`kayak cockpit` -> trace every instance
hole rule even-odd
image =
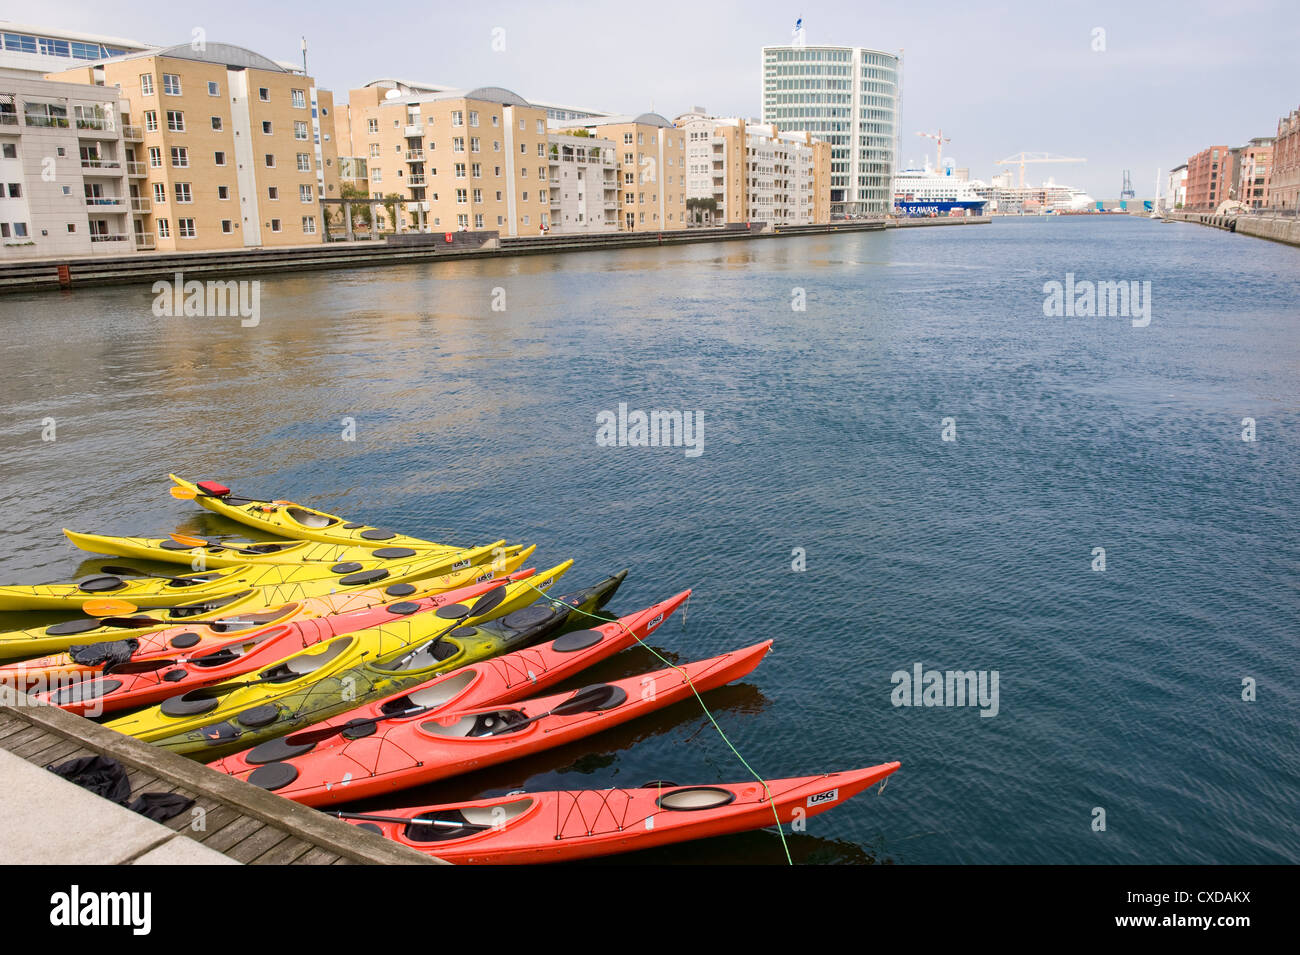
[[[218,633],[232,632],[271,623],[297,611],[300,605],[296,603],[290,603],[269,611],[258,613],[244,614],[237,617],[217,619],[209,623],[209,629]]]
[[[502,735],[519,730],[530,724],[524,714],[515,710],[501,710],[485,713],[469,714],[449,724],[431,720],[421,723],[420,728],[431,735],[456,738],[476,738]]]
[[[475,681],[477,674],[473,669],[464,669],[454,673],[436,683],[387,702],[379,708],[386,715],[397,713],[416,708],[430,708],[442,706],[459,696]]]
[[[522,815],[534,805],[535,800],[528,797],[491,806],[466,807],[458,810],[438,810],[435,815],[418,817],[430,819],[429,823],[412,821],[405,826],[404,835],[411,842],[423,843],[444,841],[472,836],[487,830],[496,830]]]
[[[295,506],[290,506],[283,511],[288,517],[305,528],[314,529],[322,529],[338,523],[341,519]]]

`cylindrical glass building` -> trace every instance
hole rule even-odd
[[[810,132],[815,138],[831,143],[831,215],[883,217],[892,209],[892,187],[897,139],[900,67],[898,55],[857,47],[788,45],[763,47],[763,123],[775,123],[781,130]]]

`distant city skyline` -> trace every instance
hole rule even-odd
[[[231,0],[216,8],[182,0],[160,8],[127,6],[111,9],[82,0],[55,0],[28,15],[9,10],[8,20],[120,36],[163,45],[188,42],[197,28],[211,41],[239,44],[278,60],[301,62],[300,37],[307,35],[309,72],[342,100],[349,89],[384,76],[464,86],[499,85],[536,100],[625,113],[654,110],[670,118],[699,105],[718,115],[761,115],[761,47],[789,43],[796,19],[802,18],[807,43],[851,45],[904,53],[899,157],[904,165],[934,157],[933,142],[915,134],[944,129],[946,156],[985,181],[1004,169],[994,162],[1024,150],[1088,158],[1086,164],[1027,167],[1027,183],[1053,177],[1106,199],[1117,195],[1126,168],[1140,197],[1152,194],[1156,177],[1212,143],[1242,144],[1252,137],[1274,135],[1278,118],[1300,105],[1300,84],[1295,84],[1293,38],[1300,33],[1300,7],[1275,2],[1151,4],[1105,2],[1069,9],[1014,2],[986,8],[941,1],[920,8],[897,5],[857,8],[825,3],[728,2],[705,4],[665,0],[651,17],[639,14],[625,23],[607,7],[592,3],[390,4],[374,22],[354,6],[326,0],[304,10]]]

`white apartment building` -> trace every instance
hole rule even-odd
[[[0,21],[0,76],[24,75],[33,78],[42,78],[45,74],[61,71],[90,62],[147,49],[148,45],[133,40],[54,28]]]
[[[0,77],[0,261],[27,257],[58,256],[124,255],[135,251],[130,226],[132,211],[139,211],[138,187],[132,189],[137,163],[128,162],[124,136],[139,136],[139,132],[123,126],[121,98],[118,89],[8,75]]]
[[[830,199],[835,216],[887,216],[893,207],[893,179],[897,149],[900,67],[899,56],[862,47],[790,45],[762,47],[762,120],[782,128],[804,131],[832,146]]]
[[[830,147],[815,141],[806,132],[783,131],[774,125],[733,118],[711,117],[698,107],[675,121],[686,137],[686,190],[695,214],[690,222],[697,225],[758,221],[771,223],[775,226],[811,224],[828,220],[829,200],[828,176]],[[819,204],[819,187],[825,194]]]
[[[566,233],[597,233],[618,231],[619,185],[616,144],[613,140],[551,132],[548,136],[549,147],[550,231]]]

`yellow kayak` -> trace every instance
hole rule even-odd
[[[342,636],[291,655],[255,673],[206,688],[198,689],[104,724],[120,732],[150,742],[163,741],[170,750],[213,758],[222,754],[221,740],[205,739],[203,729],[233,718],[241,718],[249,730],[265,724],[253,714],[267,713],[274,722],[280,715],[279,701],[290,701],[294,711],[325,709],[341,713],[356,705],[348,693],[348,676],[359,677],[358,668],[393,664],[391,679],[429,678],[422,671],[415,673],[408,664],[431,665],[432,675],[471,662],[452,632],[504,616],[534,602],[572,567],[572,559],[526,580],[504,584],[505,598],[486,613],[454,619],[439,615],[442,611],[416,614]],[[442,635],[438,653],[424,653],[409,661],[400,660],[404,653],[421,648]],[[366,673],[367,686],[385,677]],[[244,744],[253,746],[255,735]]]
[[[343,518],[296,503],[282,500],[266,501],[242,498],[223,485],[209,481],[194,483],[185,481],[174,475],[168,475],[176,486],[171,490],[174,496],[188,499],[213,512],[278,537],[375,548],[404,547],[420,549],[437,548],[452,550],[456,548],[360,523],[347,521]]]
[[[206,600],[153,610],[146,615],[101,619],[82,617],[42,627],[0,633],[0,659],[18,659],[64,651],[71,646],[135,637],[164,628],[210,620],[241,619],[246,615],[289,604],[304,604],[314,598],[330,598],[311,605],[322,613],[338,613],[409,596],[419,597],[442,593],[478,582],[504,577],[519,569],[534,553],[536,545],[520,550],[510,547],[504,560],[472,566],[434,576],[401,582],[386,577],[381,588],[372,584],[342,585],[340,579],[324,579],[246,590]]]
[[[247,565],[329,563],[378,559],[418,558],[456,552],[439,546],[374,548],[306,540],[250,541],[244,540],[206,540],[204,544],[196,544],[200,537],[186,539],[187,535],[163,538],[125,537],[78,533],[64,528],[63,533],[77,547],[86,552],[190,565],[196,571]],[[492,559],[488,554],[479,563]]]
[[[181,601],[190,602],[222,596],[242,590],[327,581],[324,592],[347,586],[372,586],[382,581],[397,582],[431,576],[474,565],[475,560],[490,559],[495,549],[504,547],[504,540],[470,550],[419,557],[380,558],[304,565],[300,564],[237,565],[230,568],[171,576],[151,575],[139,570],[140,576],[131,576],[132,568],[110,568],[73,583],[60,584],[0,586],[0,611],[77,609],[88,600],[108,597],[129,602],[138,607],[164,607]]]

